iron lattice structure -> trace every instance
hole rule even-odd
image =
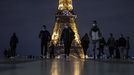
[[[53,42],[56,46],[60,46],[61,45],[61,41],[60,40],[62,32],[64,25],[69,25],[69,27],[71,27],[75,34],[75,38],[72,43],[72,47],[75,48],[76,48],[78,49],[74,52],[78,52],[77,53],[82,59],[84,57],[83,50],[81,46],[81,43],[77,27],[76,20],[77,16],[73,11],[72,0],[59,0],[59,3],[57,12],[55,18],[55,24],[53,28],[53,34],[52,32],[51,42]]]

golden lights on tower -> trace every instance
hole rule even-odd
[[[73,11],[72,0],[59,0],[58,10],[55,17],[55,24],[53,28],[53,34],[52,32],[51,42],[52,42],[56,45],[58,46],[59,44],[60,46],[61,40],[60,41],[61,36],[63,27],[67,24],[67,26],[68,24],[70,28],[71,27],[75,34],[74,37],[75,35],[75,39],[73,41],[73,46],[75,46],[81,48],[76,51],[79,51],[80,54],[79,54],[82,59],[84,56],[83,50],[81,46],[81,43],[80,38],[78,32],[77,24],[76,23],[76,19],[77,15],[76,14],[75,15]]]
[[[59,0],[59,3],[58,10],[73,10],[72,1],[73,0]]]

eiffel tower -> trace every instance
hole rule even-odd
[[[70,53],[74,53],[76,56],[76,53],[78,57],[82,58],[84,57],[83,50],[81,46],[81,43],[80,38],[78,32],[76,21],[77,16],[73,11],[73,9],[72,0],[59,0],[58,8],[57,12],[55,16],[55,24],[53,28],[53,34],[52,32],[51,42],[53,42],[53,43],[57,48],[58,46],[58,51],[60,47],[61,48],[62,48],[63,51],[63,45],[61,45],[61,40],[60,42],[61,35],[64,25],[68,24],[72,29],[73,30],[75,34],[75,38],[72,43],[71,48],[72,49],[74,49],[70,51]]]

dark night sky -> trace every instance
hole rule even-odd
[[[58,4],[58,0],[0,0],[0,55],[4,48],[9,48],[9,39],[13,32],[16,32],[18,36],[19,40],[17,51],[19,54],[24,55],[30,54],[39,55],[40,53],[40,41],[38,37],[39,32],[43,24],[47,25],[48,30],[51,32],[54,24],[54,19]],[[98,21],[100,30],[102,32],[106,39],[108,38],[110,32],[112,32],[117,39],[122,32],[125,36],[130,36],[131,42],[131,47],[134,46],[134,0],[73,0],[74,10],[78,15],[77,22],[80,36],[81,35],[82,36],[91,29],[92,20],[96,19]],[[130,55],[134,54],[133,48],[131,48]]]

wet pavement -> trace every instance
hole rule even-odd
[[[75,57],[71,56],[67,59],[64,59],[61,55],[61,58],[59,59],[51,59],[35,60],[23,60],[19,61],[21,60],[16,60],[15,59],[16,63],[0,63],[0,75],[134,75],[134,63],[132,59],[131,61],[125,60],[89,60],[79,59]],[[20,63],[17,63],[18,62]]]

